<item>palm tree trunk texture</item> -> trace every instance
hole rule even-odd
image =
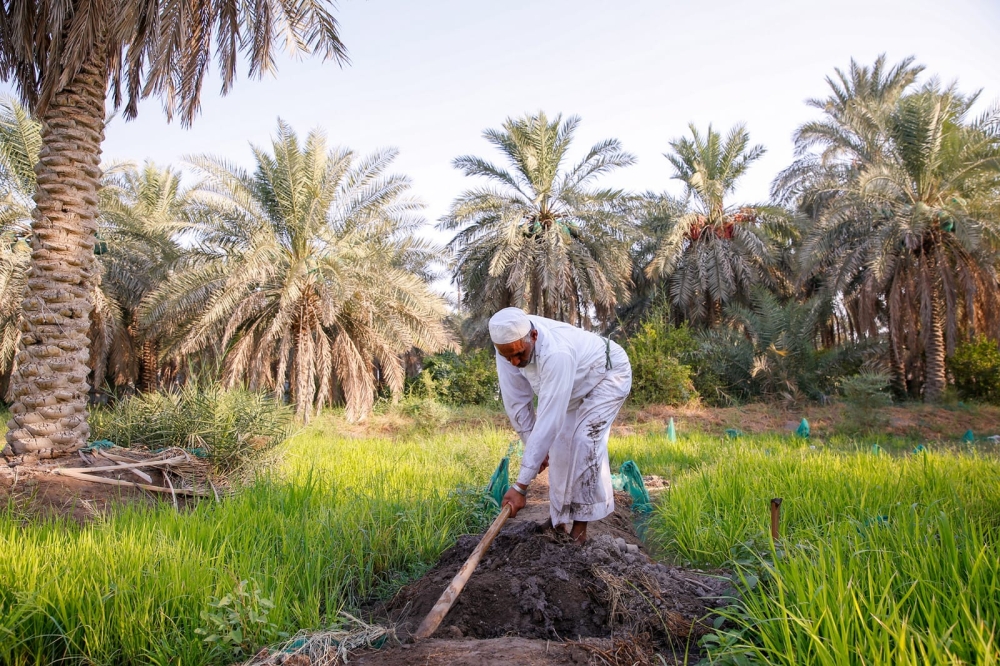
[[[943,314],[938,307],[934,306],[925,348],[925,356],[926,360],[925,371],[924,398],[926,402],[936,402],[940,400],[944,392],[946,381],[946,375],[945,360],[946,352],[944,335]]]
[[[8,424],[7,440],[16,454],[32,454],[43,458],[73,451],[85,444],[90,433],[87,421],[89,340],[88,336],[92,306],[90,292],[98,278],[94,253],[100,172],[101,143],[103,139],[107,74],[104,58],[93,54],[83,68],[52,100],[42,118],[42,147],[36,168],[37,186],[33,219],[32,260],[23,307],[22,334],[16,369],[11,375],[12,417]]]
[[[155,391],[159,389],[158,375],[159,366],[158,345],[153,341],[147,340],[142,342],[141,353],[141,375],[142,391],[147,392]]]
[[[890,349],[889,347],[892,383],[892,388],[898,398],[906,398],[908,388],[906,374],[906,367],[903,355],[902,345],[898,338],[898,334],[890,327],[889,335]]]

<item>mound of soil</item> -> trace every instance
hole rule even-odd
[[[696,641],[710,629],[717,612],[734,594],[727,576],[665,565],[651,560],[636,534],[628,494],[616,493],[616,512],[588,526],[588,542],[581,548],[564,533],[541,526],[549,516],[547,472],[534,482],[526,507],[501,530],[433,637],[415,643],[407,641],[480,541],[480,535],[463,535],[425,576],[400,590],[391,600],[368,608],[361,614],[374,624],[393,628],[395,637],[382,648],[352,651],[349,663],[364,666],[435,664],[517,664],[521,666],[560,666],[566,664],[662,664],[654,652],[677,664],[700,653]],[[263,666],[337,663],[296,656],[297,661],[266,651],[252,664]]]
[[[593,534],[581,548],[564,533],[546,529],[533,521],[517,521],[503,528],[435,635],[445,637],[470,637],[484,639],[511,636],[560,640],[587,637],[609,637],[614,630],[645,631],[664,639],[698,637],[709,628],[714,610],[724,604],[729,587],[728,579],[653,562],[639,547],[634,532],[619,529],[622,523],[631,529],[627,508],[621,507],[605,526],[631,535],[630,539],[606,533]],[[386,607],[388,619],[397,625],[402,635],[414,630],[479,542],[479,536],[468,535],[443,554],[437,566],[422,579],[401,590]]]

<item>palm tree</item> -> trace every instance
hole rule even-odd
[[[670,297],[675,313],[696,324],[711,326],[718,322],[723,307],[731,303],[748,303],[750,289],[759,283],[777,287],[776,275],[769,271],[773,240],[771,233],[782,226],[783,211],[767,206],[729,203],[727,199],[750,166],[765,153],[763,145],[750,146],[748,133],[743,125],[736,125],[725,138],[710,126],[704,136],[695,126],[690,125],[691,137],[681,137],[670,142],[672,152],[665,155],[674,169],[674,178],[684,182],[686,201],[683,213],[663,225],[652,259],[646,268],[647,277],[655,280],[668,279]]]
[[[958,94],[954,85],[943,88],[935,80],[913,92],[906,92],[920,71],[907,60],[886,74],[882,58],[869,70],[852,63],[850,74],[837,73],[849,86],[835,86],[823,121],[802,127],[796,139],[803,157],[783,186],[819,203],[816,222],[803,247],[805,276],[821,276],[830,291],[843,295],[863,327],[876,328],[882,321],[888,330],[892,371],[898,391],[922,392],[927,401],[939,400],[946,385],[945,357],[952,352],[962,328],[967,336],[977,331],[1000,337],[1000,297],[997,293],[996,253],[1000,232],[1000,110],[992,109],[979,118],[969,119],[969,110],[977,97]],[[822,146],[819,157],[807,153],[812,146]]]
[[[589,327],[592,309],[603,325],[611,322],[616,304],[627,294],[630,267],[629,246],[633,234],[627,213],[629,200],[620,190],[593,187],[593,181],[612,170],[633,164],[635,160],[614,138],[595,144],[579,162],[566,168],[567,154],[580,121],[575,115],[563,121],[560,114],[551,120],[542,112],[517,119],[508,118],[500,130],[486,130],[483,136],[505,156],[508,169],[474,156],[461,156],[452,163],[467,176],[486,178],[490,184],[462,192],[440,222],[439,228],[457,232],[449,245],[456,257],[454,279],[462,292],[462,302],[470,314],[470,327],[481,333],[489,316],[501,307],[516,306],[540,315]]]
[[[266,388],[283,395],[287,385],[300,417],[305,418],[342,394],[350,419],[363,419],[371,410],[380,380],[398,397],[404,387],[405,371],[401,355],[414,347],[433,353],[448,344],[443,325],[445,305],[415,268],[423,272],[434,255],[431,247],[414,236],[421,204],[408,196],[409,179],[384,173],[397,152],[384,151],[362,158],[343,148],[328,150],[324,135],[314,131],[301,143],[289,126],[281,122],[270,152],[254,147],[256,170],[252,173],[210,156],[192,159],[206,179],[201,189],[193,193],[198,221],[195,246],[176,266],[171,277],[143,304],[143,322],[164,339],[167,354],[187,355],[217,346],[224,360],[226,384],[249,383],[252,388]]]
[[[9,377],[20,338],[21,304],[27,280],[27,272],[30,259],[30,247],[27,241],[31,234],[30,223],[33,204],[31,197],[35,188],[35,176],[33,168],[40,145],[39,125],[30,116],[27,109],[13,100],[5,100],[0,103],[0,372],[3,391],[0,395],[6,395]]]
[[[155,340],[141,339],[134,310],[181,252],[176,236],[182,232],[187,193],[179,185],[179,173],[146,164],[141,171],[126,163],[108,167],[102,179],[98,243],[95,248],[102,279],[91,295],[94,304],[90,335],[90,360],[95,386],[104,383],[106,365],[111,361],[111,383],[134,385],[143,373],[142,390],[154,389],[157,366]],[[34,167],[41,144],[40,126],[20,103],[12,100],[0,104],[0,233],[5,241],[0,248],[0,327],[0,372],[9,371],[20,335],[21,305],[30,256],[32,196],[36,187]]]
[[[139,326],[138,311],[144,299],[156,289],[185,251],[179,241],[188,226],[189,190],[181,186],[179,172],[147,163],[140,169],[128,164],[109,170],[105,175],[101,197],[100,238],[99,249],[102,272],[101,299],[94,301],[105,305],[95,307],[91,357],[95,383],[100,384],[106,374],[114,386],[133,385],[144,391],[156,390],[159,385],[159,340]]]
[[[0,80],[13,81],[20,97],[41,122],[42,142],[37,172],[30,275],[23,304],[25,333],[21,338],[22,358],[12,376],[13,415],[6,438],[16,452],[47,456],[79,447],[87,440],[88,342],[93,288],[99,276],[93,254],[97,228],[100,158],[108,91],[115,109],[123,105],[126,119],[136,115],[140,98],[160,96],[168,118],[177,113],[184,125],[191,123],[199,107],[200,90],[215,55],[224,93],[232,87],[239,57],[247,59],[251,77],[275,70],[275,40],[280,33],[291,50],[317,53],[343,62],[345,55],[330,8],[320,0],[262,0],[249,4],[226,0],[195,0],[185,3],[148,3],[120,0],[101,3],[42,1],[0,3]]]
[[[646,269],[653,260],[662,239],[673,227],[676,220],[685,214],[687,205],[685,200],[666,193],[647,192],[634,197],[633,216],[638,222],[636,238],[631,246],[631,286],[629,298],[618,306],[615,327],[620,326],[628,332],[636,331],[648,316],[655,316],[659,310],[669,311],[669,291],[663,279],[650,276]],[[675,321],[679,317],[671,316]]]

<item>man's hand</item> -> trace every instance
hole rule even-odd
[[[549,467],[549,458],[548,453],[545,458],[542,462],[539,468],[538,472],[539,474]]]
[[[501,508],[505,505],[511,505],[511,512],[510,517],[514,518],[520,509],[521,510],[526,504],[526,497],[518,492],[514,488],[510,488],[504,496],[501,503]]]

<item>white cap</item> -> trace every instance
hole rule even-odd
[[[526,313],[518,307],[508,307],[499,311],[492,316],[489,322],[489,329],[491,338],[494,344],[509,344],[525,338],[531,330],[531,324]]]

